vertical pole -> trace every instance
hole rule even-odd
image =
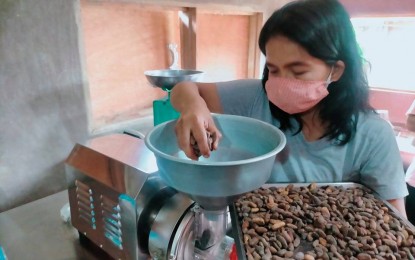
[[[248,59],[248,68],[247,73],[249,78],[256,78],[260,77],[262,73],[261,68],[260,59],[261,53],[258,46],[258,41],[259,33],[261,29],[263,22],[263,13],[255,13],[250,16],[249,25]]]
[[[180,25],[181,47],[181,52],[180,50],[182,69],[196,69],[196,56],[197,52],[196,43],[196,21],[197,15],[196,8],[185,8],[184,11],[179,11]]]

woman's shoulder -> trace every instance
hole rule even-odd
[[[367,112],[365,113],[361,112],[358,117],[356,133],[358,135],[370,136],[389,135],[394,135],[393,132],[393,128],[390,122],[380,117],[377,113],[373,112]]]
[[[223,87],[228,88],[262,88],[262,83],[260,79],[236,79],[238,80],[234,80],[218,82],[217,81],[216,85],[221,88]]]
[[[256,116],[252,113],[257,113],[255,108],[261,108],[261,110],[265,110],[267,103],[265,92],[262,87],[261,80],[257,79],[243,79],[241,80],[236,80],[217,83],[217,89],[220,100],[224,113],[228,114],[232,114],[248,116]]]
[[[223,103],[239,103],[252,104],[259,101],[260,99],[262,102],[265,96],[265,91],[263,90],[261,80],[257,79],[242,79],[238,80],[227,81],[216,83],[218,93]]]

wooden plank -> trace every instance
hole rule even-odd
[[[196,69],[196,56],[197,52],[196,43],[196,27],[197,13],[196,8],[186,8],[184,11],[179,13],[180,23],[181,48],[180,51],[181,61],[181,65],[183,69]]]
[[[230,12],[246,12],[250,13],[257,12],[263,12],[266,8],[270,1],[271,0],[229,0],[225,1],[221,0],[206,0],[202,1],[198,0],[87,0],[94,2],[116,2],[120,3],[125,2],[141,4],[157,6],[178,7],[196,8],[219,11]],[[272,0],[277,2],[281,0],[279,0]]]
[[[85,2],[89,5],[96,5],[96,6],[108,4],[109,5],[113,4],[115,5],[120,4],[130,6],[133,8],[139,8],[144,11],[182,11],[186,8],[185,7],[176,5],[160,5],[152,4],[140,3],[139,1],[131,0],[86,0],[82,2]]]
[[[252,78],[258,78],[261,74],[260,67],[260,58],[261,54],[260,50],[258,46],[258,40],[260,31],[262,27],[263,21],[263,13],[257,13],[250,16],[249,29],[249,33],[248,60],[248,64],[247,77]]]

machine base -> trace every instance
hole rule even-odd
[[[78,230],[79,238],[79,243],[85,248],[92,252],[98,259],[105,260],[113,260],[114,258],[112,257],[103,250],[97,245],[93,243],[90,239],[80,232]]]

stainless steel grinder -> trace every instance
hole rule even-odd
[[[178,147],[174,131],[175,121],[171,121],[158,125],[145,136],[145,145],[143,140],[128,135],[116,134],[95,138],[84,145],[77,144],[66,161],[67,167],[72,224],[77,228],[81,235],[86,237],[116,259],[221,259],[226,225],[226,207],[240,196],[263,185],[270,176],[276,155],[285,145],[285,137],[280,130],[259,120],[237,116],[212,114],[216,125],[224,135],[217,150],[213,152],[211,158],[202,158],[198,161],[189,160]]]
[[[192,217],[190,209],[194,202],[190,199],[164,183],[158,174],[154,155],[146,147],[143,140],[124,134],[112,134],[95,138],[84,144],[76,144],[66,161],[66,171],[69,184],[68,189],[72,224],[79,232],[81,238],[88,240],[99,247],[115,259],[167,259],[171,256],[178,257],[185,252],[185,247],[188,240],[185,236],[187,228]]]

